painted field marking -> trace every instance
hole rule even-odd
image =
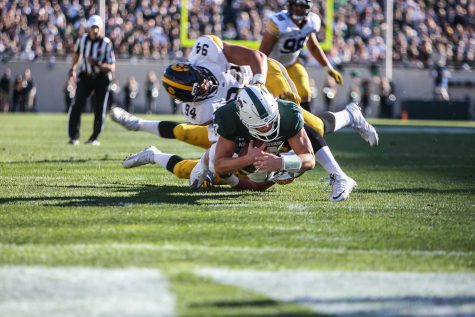
[[[16,249],[24,251],[30,249],[34,249],[38,248],[54,250],[59,249],[86,250],[93,250],[106,248],[110,250],[114,249],[119,250],[141,250],[164,251],[190,251],[213,252],[252,252],[258,254],[273,252],[306,252],[343,254],[382,255],[403,255],[427,257],[439,256],[468,257],[475,256],[475,252],[471,251],[457,251],[435,250],[412,250],[390,249],[361,249],[329,248],[281,247],[249,246],[215,246],[193,245],[181,245],[165,244],[161,245],[153,244],[131,244],[123,243],[101,244],[63,244],[65,245],[25,244],[20,245],[12,244],[0,244],[0,248]]]
[[[261,271],[217,269],[202,269],[195,271],[198,275],[210,278],[217,282],[228,285],[236,286],[266,295],[275,300],[305,305],[317,313],[339,316],[467,316],[475,316],[475,273],[413,273],[371,272],[315,271]]]
[[[66,316],[73,317],[119,316],[124,317],[140,316],[147,317],[164,317],[175,316],[175,298],[169,291],[169,286],[167,281],[157,269],[142,269],[134,268],[116,269],[71,267],[51,268],[44,267],[12,266],[2,266],[0,270],[0,316],[30,317],[35,316],[62,317]]]

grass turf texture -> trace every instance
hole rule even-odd
[[[234,191],[225,187],[206,191],[190,192],[186,182],[157,166],[147,166],[126,170],[121,165],[123,158],[152,144],[164,152],[176,153],[186,158],[199,158],[201,149],[139,132],[129,132],[109,120],[101,137],[102,147],[94,147],[83,144],[77,147],[66,144],[66,116],[61,114],[17,115],[0,115],[0,265],[93,266],[116,267],[134,266],[159,268],[167,275],[177,298],[179,314],[185,316],[257,315],[306,316],[308,312],[297,306],[279,303],[237,288],[221,285],[190,273],[195,269],[203,267],[220,267],[270,270],[285,269],[445,272],[475,272],[475,143],[473,135],[413,134],[380,134],[380,146],[370,149],[355,132],[329,135],[326,139],[344,170],[358,182],[359,187],[345,203],[331,203],[318,180],[326,175],[320,166],[287,186],[276,186],[264,193]],[[81,142],[86,141],[92,129],[92,116],[83,115]],[[180,120],[177,116],[157,116],[152,118]],[[463,123],[456,126],[474,127],[474,123]]]

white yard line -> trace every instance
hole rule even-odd
[[[250,252],[258,254],[273,252],[306,252],[342,254],[346,253],[351,254],[374,255],[394,255],[398,256],[402,255],[427,257],[440,256],[450,256],[455,257],[474,256],[475,252],[469,251],[424,250],[377,249],[358,250],[341,248],[311,248],[297,247],[293,248],[289,247],[239,246],[214,246],[192,245],[178,245],[166,244],[162,245],[150,244],[131,244],[123,243],[101,244],[66,244],[62,245],[38,244],[26,244],[22,245],[10,244],[0,244],[0,251],[2,248],[21,249],[34,249],[38,248],[55,250],[56,249],[69,249],[88,250],[101,249],[105,248],[109,250],[113,249],[122,250],[143,250],[166,251],[190,251],[213,252]],[[342,239],[345,237],[339,237]]]
[[[332,271],[328,272],[310,271],[266,271],[211,269],[202,269],[195,272],[200,275],[207,277],[224,284],[236,286],[266,295],[276,300],[305,305],[317,313],[343,316],[475,316],[475,273],[402,273],[380,272],[350,272]]]
[[[417,126],[381,126],[378,125],[374,126],[378,133],[408,134],[470,134],[475,134],[475,128],[459,127],[439,127]],[[353,129],[349,128],[344,128],[335,133],[355,133]]]
[[[17,266],[5,266],[0,268],[0,316],[29,317],[62,317],[66,316],[71,317],[121,316],[166,317],[175,315],[175,298],[169,291],[168,282],[158,270],[132,268],[118,269],[66,267],[56,268]]]

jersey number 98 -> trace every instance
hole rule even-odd
[[[287,39],[284,43],[282,49],[279,51],[282,53],[286,54],[295,52],[301,49],[302,49],[303,46],[306,39],[306,37],[301,37],[303,38],[297,38],[299,39],[293,38]]]

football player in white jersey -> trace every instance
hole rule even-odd
[[[343,85],[342,75],[336,70],[332,66],[325,55],[318,41],[317,36],[321,26],[321,19],[314,13],[310,11],[313,4],[311,0],[288,0],[287,5],[287,9],[274,14],[270,19],[266,27],[260,46],[259,50],[284,65],[297,88],[299,95],[303,101],[299,104],[305,109],[310,111],[311,94],[308,74],[303,65],[299,62],[298,57],[305,44],[312,55],[327,71],[330,76],[333,77],[338,84]]]
[[[205,125],[211,122],[213,113],[218,108],[236,97],[239,89],[248,83],[261,85],[265,85],[272,94],[287,100],[289,96],[298,104],[300,100],[287,73],[281,64],[271,59],[267,59],[263,53],[243,47],[226,43],[214,36],[205,36],[198,38],[189,57],[190,63],[181,63],[169,65],[162,76],[162,83],[169,95],[173,98],[183,102],[183,113],[190,123]],[[182,124],[175,122],[142,120],[119,108],[114,108],[111,112],[112,119],[130,130],[148,132],[166,138],[176,138],[191,144],[209,148],[216,137],[213,131],[205,126]],[[371,127],[364,119],[356,104],[353,114],[343,113],[343,115],[328,113],[328,116],[317,117],[306,111],[302,111],[305,122],[320,135],[335,131],[356,121],[362,123],[357,130],[367,142]],[[343,173],[327,147],[324,152],[316,156],[318,161],[326,170],[330,174],[338,174],[340,183],[346,182],[350,178]],[[124,163],[124,167],[132,167],[156,162],[157,155],[147,149],[128,158]],[[185,160],[174,166],[172,173],[181,178],[188,178],[193,168],[197,166],[196,161],[189,161]],[[211,159],[209,166],[214,166]]]

